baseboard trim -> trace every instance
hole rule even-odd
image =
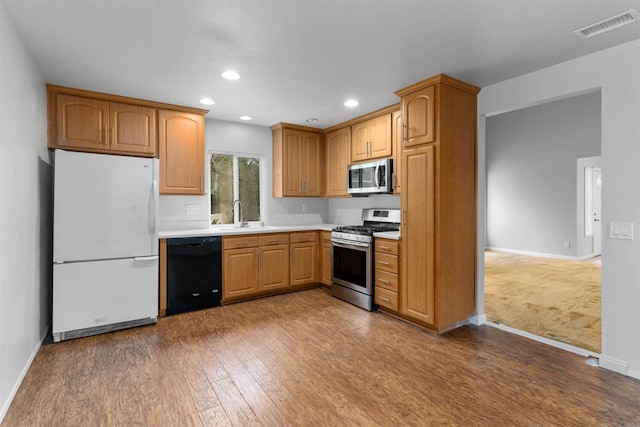
[[[490,321],[486,321],[486,325],[539,342],[585,357],[595,357],[600,359],[600,363],[602,363],[601,355],[595,352],[558,341],[514,328],[501,324]]]
[[[484,314],[480,315],[475,315],[471,317],[468,319],[468,323],[475,325],[475,326],[479,326],[484,324],[487,323],[487,316]]]
[[[487,247],[484,249],[493,251],[513,254],[530,256],[562,260],[573,261],[583,261],[587,260],[596,256],[595,254],[591,254],[577,257],[575,256],[567,256],[554,254],[550,254],[537,252],[512,249],[492,247]]]
[[[1,425],[7,412],[9,408],[31,365],[44,341],[48,335],[51,325],[48,325],[35,347],[22,370],[7,399],[3,404],[2,408],[0,411],[0,423]]]
[[[628,369],[628,363],[624,361],[604,355],[600,356],[599,365],[604,368],[627,376],[631,376]]]

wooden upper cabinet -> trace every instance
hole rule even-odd
[[[159,120],[160,187],[160,194],[205,194],[204,183],[205,179],[204,162],[204,115],[165,110],[160,110],[158,114]]]
[[[394,194],[399,195],[401,194],[402,182],[402,118],[401,111],[396,111],[392,113],[392,135],[393,157],[393,173],[392,177],[394,186]]]
[[[209,111],[195,108],[177,106],[151,101],[47,84],[48,102],[48,147],[52,149],[62,149],[100,153],[150,157],[159,157],[159,133],[163,132],[164,155],[160,162],[160,166],[164,173],[161,183],[165,184],[161,191],[167,194],[204,194],[204,115]],[[166,116],[171,110],[175,116],[184,115],[180,118],[167,123]],[[184,134],[185,138],[178,138],[187,142],[178,143],[176,138],[178,134]],[[159,123],[159,112],[163,113],[163,123]],[[171,159],[171,164],[167,164],[167,154]],[[182,124],[177,124],[177,120],[183,120]],[[186,164],[177,164],[185,160]]]
[[[272,126],[273,134],[273,163],[272,167],[273,179],[273,197],[298,196],[322,196],[323,180],[323,155],[322,134],[314,129],[282,124]]]
[[[392,153],[391,130],[391,114],[386,114],[352,125],[352,146],[351,161],[356,162],[376,158],[389,157]]]
[[[152,107],[142,106],[62,93],[49,92],[49,147],[112,154],[120,154],[151,157],[156,156],[157,150],[156,123],[156,109]]]
[[[436,139],[435,130],[435,86],[430,86],[415,91],[402,97],[402,107],[404,146],[413,146],[432,142]]]
[[[109,102],[93,99],[75,96],[59,94],[56,98],[55,141],[49,140],[49,146],[54,142],[57,148],[100,150],[109,150],[108,136]]]
[[[326,133],[326,140],[325,144],[326,152],[326,197],[345,197],[349,196],[347,189],[347,171],[351,156],[351,129],[348,127]]]
[[[112,148],[120,152],[127,152],[155,156],[157,143],[156,130],[156,109],[150,107],[140,106],[118,103],[110,103],[110,111],[109,115],[110,129],[109,140]]]

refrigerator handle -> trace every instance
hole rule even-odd
[[[152,233],[157,236],[158,233],[158,225],[159,203],[159,199],[158,180],[154,179],[152,182],[152,190],[153,196],[151,225]]]

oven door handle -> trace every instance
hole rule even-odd
[[[332,238],[331,241],[333,246],[341,247],[349,249],[362,250],[367,250],[371,244],[362,242],[350,241],[340,239]]]

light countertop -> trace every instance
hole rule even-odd
[[[321,224],[295,225],[287,226],[264,226],[242,227],[227,226],[198,229],[171,230],[159,231],[159,239],[189,237],[214,236],[226,236],[248,234],[256,234],[286,232],[309,231],[331,231],[338,224],[331,224],[323,223]],[[400,232],[382,232],[380,233],[373,233],[375,237],[400,240]]]

